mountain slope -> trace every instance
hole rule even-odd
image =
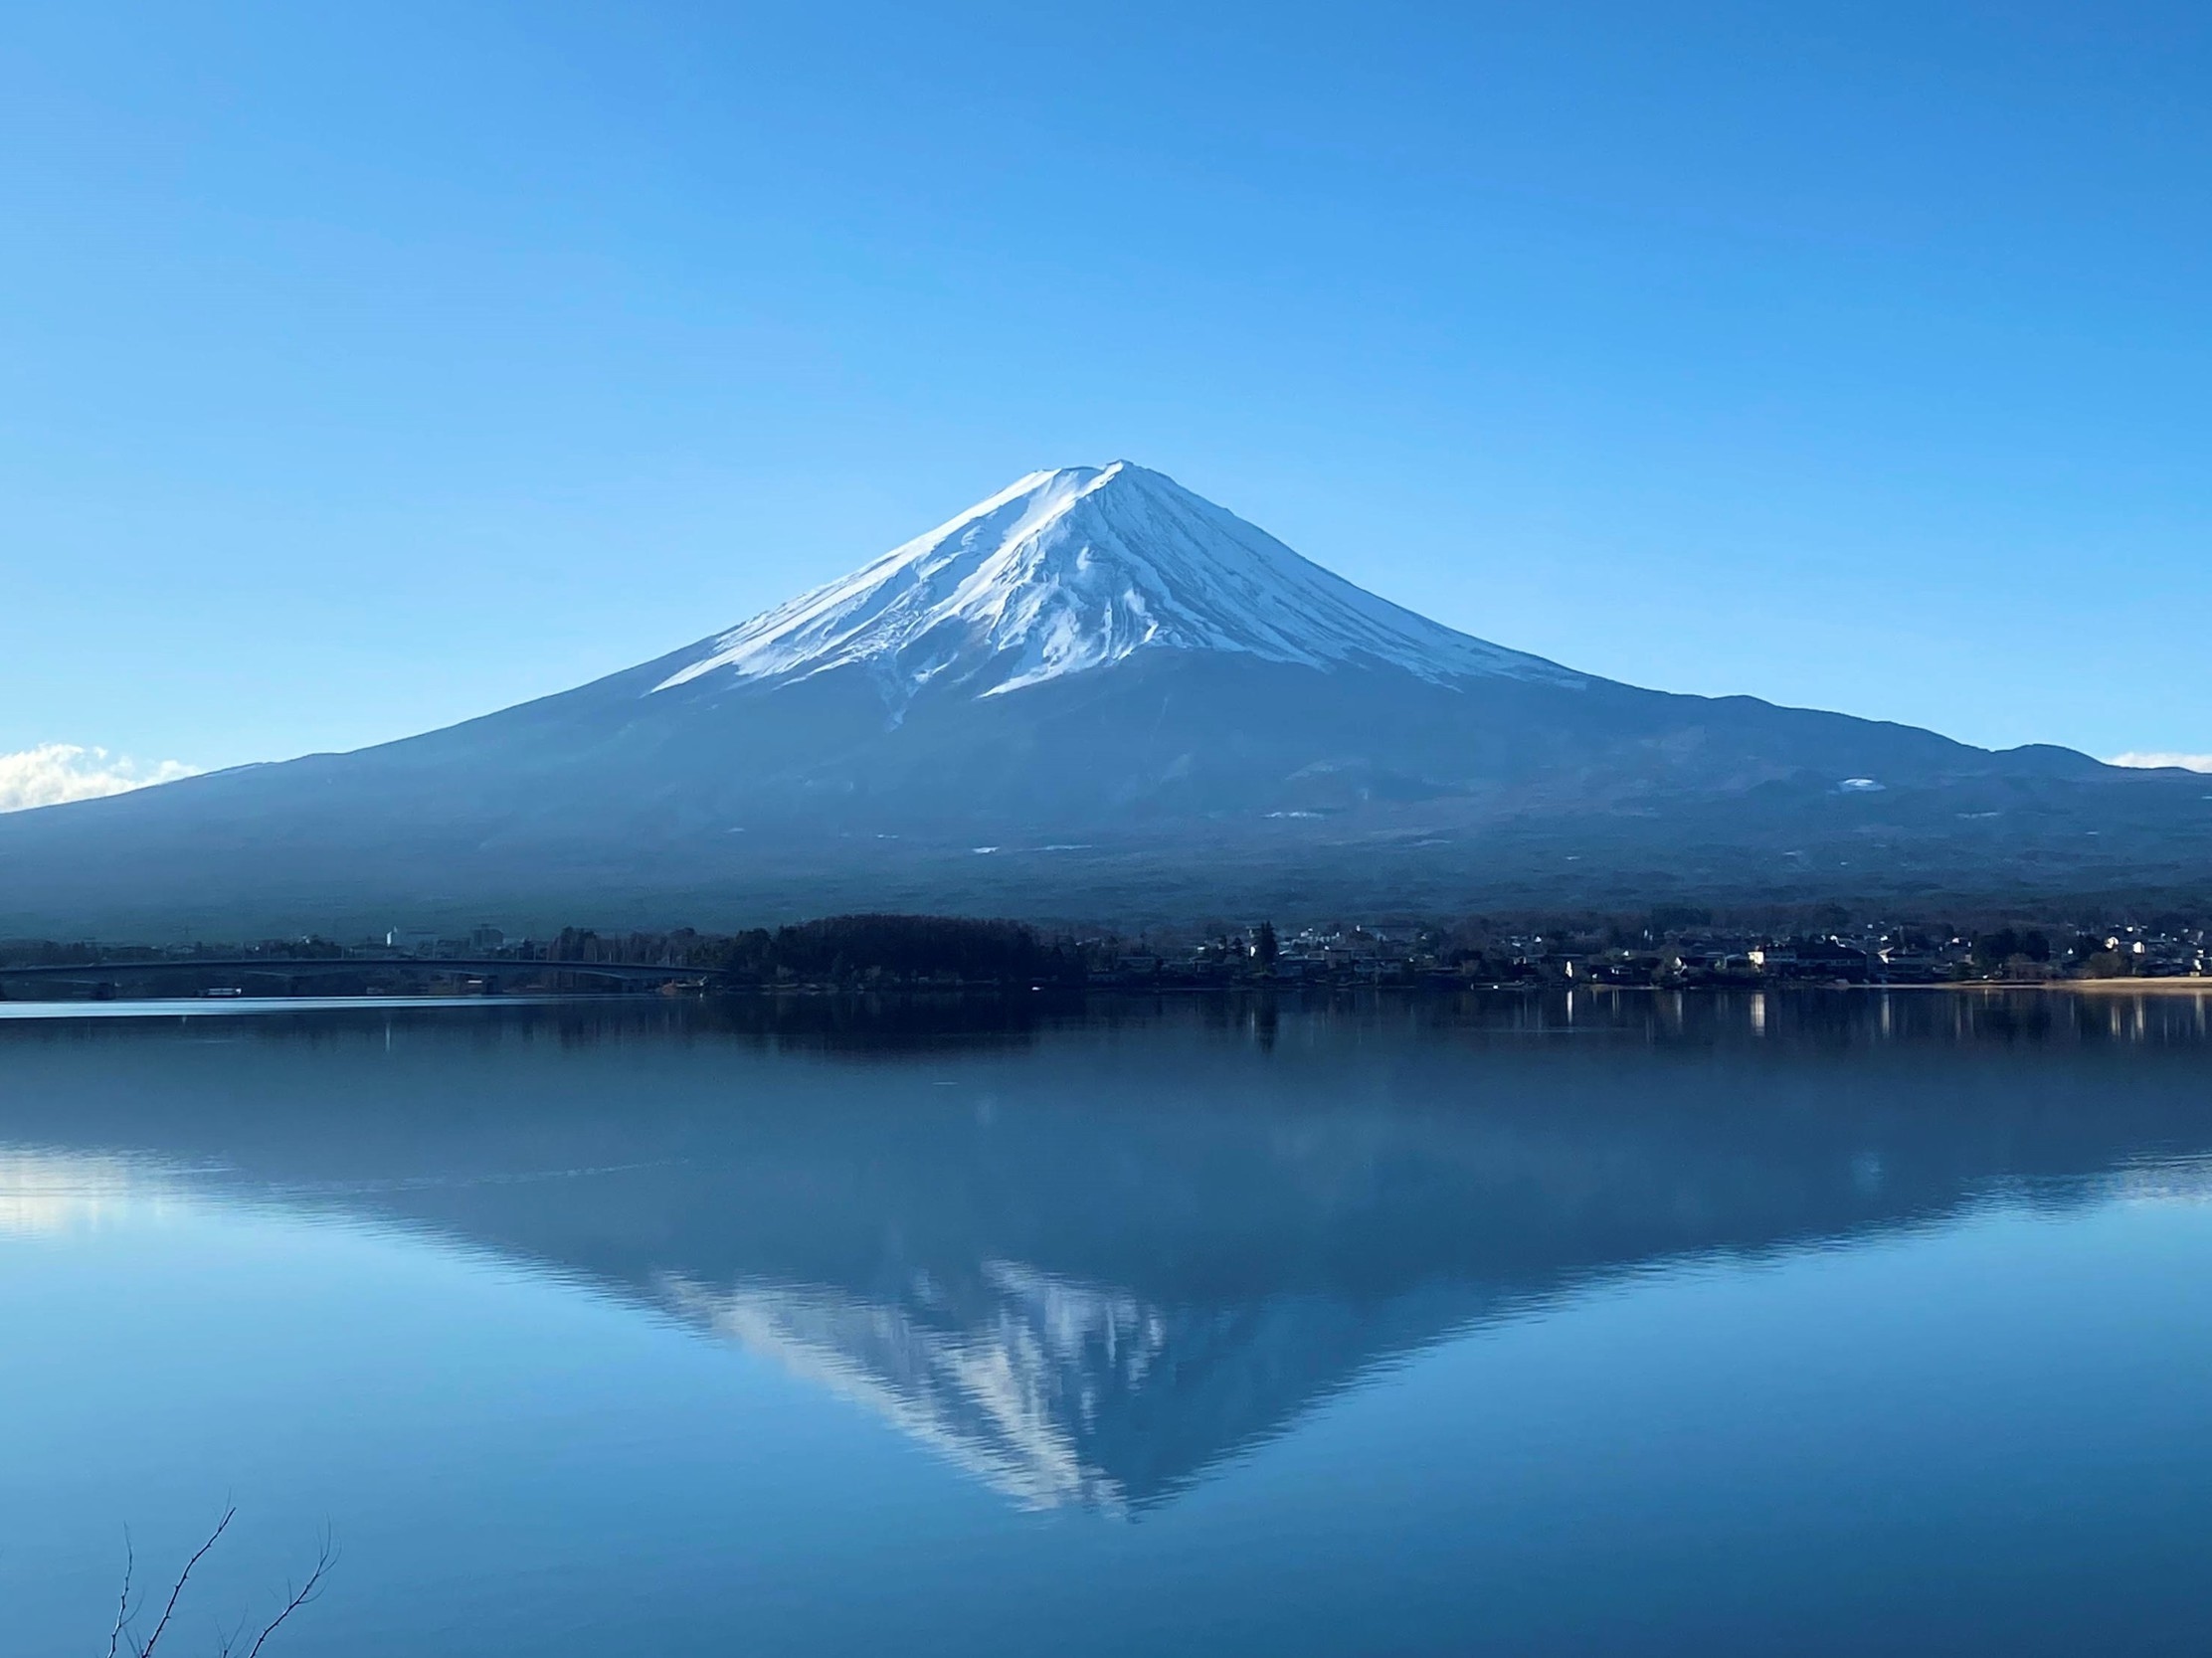
[[[839,582],[812,591],[710,642],[712,647],[654,687],[658,692],[704,680],[785,682],[848,666],[865,667],[898,703],[936,682],[999,695],[1116,662],[1148,648],[1220,651],[1312,667],[1385,663],[1431,680],[1495,673],[1574,683],[1583,676],[1454,632],[1368,594],[1159,473],[1118,461],[1106,466],[1036,472]]]
[[[398,743],[199,778],[124,797],[0,817],[0,933],[438,925],[485,914],[528,928],[579,918],[724,925],[860,904],[1125,919],[1267,908],[1288,914],[1526,901],[1641,902],[1664,893],[1790,896],[1958,888],[1992,892],[2201,879],[2212,829],[2202,779],[2117,771],[2061,749],[1984,752],[1921,730],[1734,698],[1672,696],[1599,679],[1454,632],[1365,593],[1158,473],[1123,464],[1035,473],[846,578],[666,656],[571,691]]]

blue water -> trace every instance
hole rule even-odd
[[[10,1018],[0,1034],[0,1653],[100,1651],[129,1530],[142,1574],[173,1570],[228,1498],[242,1511],[163,1650],[197,1654],[310,1564],[325,1525],[343,1554],[328,1589],[269,1650],[299,1655],[1281,1653],[2202,1653],[2212,1622],[2212,1041],[2204,999],[1835,995],[1437,1001],[478,1006]]]

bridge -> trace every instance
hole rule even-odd
[[[413,974],[464,973],[473,976],[535,977],[554,974],[622,983],[658,982],[674,979],[725,981],[736,976],[726,969],[610,962],[545,961],[509,958],[433,958],[396,956],[327,958],[163,958],[154,960],[0,967],[0,986],[21,980],[96,984],[160,975],[225,973],[289,979],[340,974],[372,974],[396,970]]]

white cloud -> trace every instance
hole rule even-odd
[[[113,755],[101,748],[49,742],[17,753],[0,754],[0,813],[107,796],[195,775],[198,769],[172,760],[149,765]]]
[[[2131,768],[2178,768],[2201,773],[2212,773],[2212,754],[2191,754],[2171,752],[2128,752],[2111,758],[2108,763],[2116,766]]]

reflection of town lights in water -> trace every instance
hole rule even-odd
[[[1766,1031],[1767,1021],[1766,1000],[1763,993],[1754,993],[1751,1003],[1751,1021],[1753,1031],[1762,1035]]]

